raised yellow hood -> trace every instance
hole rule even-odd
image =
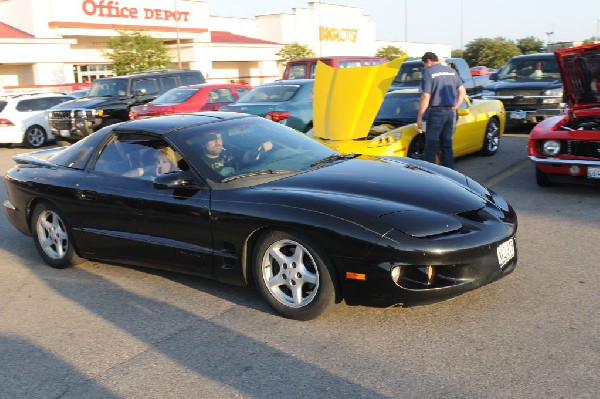
[[[329,140],[349,140],[363,138],[367,136],[386,93],[406,56],[406,55],[392,61],[376,66],[371,66],[348,68],[333,68],[319,61],[316,66],[313,105],[313,132],[316,137]]]

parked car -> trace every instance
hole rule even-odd
[[[505,64],[499,72],[489,75],[490,83],[483,88],[482,97],[488,99],[494,99],[502,101],[507,112],[507,123],[514,124],[535,124],[549,117],[558,115],[563,112],[565,104],[563,100],[563,87],[557,63],[553,53],[542,53],[522,55],[514,57]]]
[[[302,132],[307,132],[313,127],[313,94],[314,80],[310,79],[298,79],[296,80],[285,80],[277,81],[261,85],[256,87],[241,97],[234,103],[221,107],[220,111],[227,111],[242,112],[261,116],[271,120],[288,126]]]
[[[362,134],[355,134],[350,130],[344,133],[329,131],[321,133],[311,131],[310,135],[322,143],[343,153],[354,153],[384,156],[406,156],[417,159],[423,159],[425,144],[425,137],[424,132],[419,130],[416,124],[420,94],[420,90],[412,88],[393,91],[387,93],[369,131]],[[491,100],[471,99],[467,97],[459,109],[453,143],[454,157],[460,157],[468,154],[477,153],[489,156],[496,154],[498,150],[505,126],[505,113],[501,101]]]
[[[514,271],[517,261],[516,239],[517,217],[513,209],[502,197],[456,171],[423,161],[396,157],[381,158],[341,154],[288,127],[252,115],[228,112],[171,115],[125,122],[105,128],[70,146],[15,156],[16,165],[4,176],[9,199],[3,203],[9,221],[20,231],[31,236],[41,258],[53,268],[65,268],[75,263],[79,257],[166,269],[205,276],[236,285],[255,284],[265,301],[283,316],[301,320],[316,318],[337,302],[386,305],[444,298],[486,285]],[[269,141],[271,150],[224,176],[209,167],[202,156],[208,141],[216,142],[219,133],[224,147],[234,158]],[[171,172],[153,175],[151,179],[133,172],[166,157],[172,164]]]
[[[536,164],[536,181],[541,186],[548,186],[558,183],[574,183],[600,186],[600,44],[557,50],[555,54],[564,87],[564,97],[568,104],[568,110],[566,114],[549,118],[536,125],[529,134],[528,147],[529,158]]]
[[[315,71],[317,62],[320,61],[335,68],[343,68],[367,66],[379,65],[388,61],[387,59],[381,57],[363,56],[330,56],[327,57],[303,58],[287,62],[282,78],[283,80],[294,79],[313,79],[315,76]]]
[[[495,72],[497,71],[489,68],[485,66],[475,66],[470,68],[471,75],[474,76],[490,75]]]
[[[87,90],[78,90],[68,93],[68,95],[74,98],[81,98],[86,96],[89,92],[89,90],[85,89]]]
[[[54,138],[52,133],[45,118],[45,110],[59,104],[74,99],[68,95],[49,93],[44,94],[19,94],[0,97],[0,143],[22,144],[28,147],[33,148],[41,147]]]
[[[235,102],[239,97],[252,89],[250,85],[229,83],[205,83],[196,85],[183,86],[176,88],[170,90],[148,103],[131,107],[129,114],[129,119],[138,119],[142,118],[176,113],[202,111],[216,111],[222,106]]]
[[[465,59],[461,58],[448,58],[442,61],[454,69],[463,81],[468,95],[474,98],[480,97],[482,92],[483,87],[489,83],[489,76],[473,76]],[[396,76],[390,86],[388,91],[391,91],[408,88],[418,88],[422,80],[424,66],[421,60],[412,60],[403,62]]]
[[[53,134],[62,141],[74,142],[93,133],[100,128],[124,121],[129,120],[129,111],[131,107],[149,102],[172,88],[187,85],[204,83],[205,79],[200,71],[185,69],[168,69],[166,70],[143,71],[126,75],[97,79],[95,80],[86,97],[67,102],[48,110],[46,117]]]

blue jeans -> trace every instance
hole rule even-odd
[[[440,160],[442,165],[450,168],[454,168],[453,144],[453,135],[456,123],[456,110],[449,108],[439,108],[433,107],[428,109],[428,114],[426,122],[424,160],[432,163],[436,163],[436,156],[439,142],[441,153]]]

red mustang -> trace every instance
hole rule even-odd
[[[537,124],[530,134],[528,145],[529,158],[536,164],[536,181],[541,186],[547,186],[559,183],[574,183],[600,186],[600,43],[555,51],[564,87],[564,98],[568,105],[568,114],[549,118]]]
[[[235,102],[242,95],[253,88],[249,85],[233,83],[206,83],[194,85],[183,86],[172,89],[146,104],[131,107],[129,114],[130,119],[139,119],[143,118],[176,113],[204,111],[216,111],[222,106]]]

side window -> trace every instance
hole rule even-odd
[[[51,107],[73,99],[72,97],[55,97],[51,98],[48,98],[49,104],[50,102],[50,107]]]
[[[162,84],[163,90],[163,91],[167,91],[173,88],[178,87],[180,86],[179,79],[177,76],[164,76],[160,78]]]
[[[29,112],[41,110],[44,108],[40,108],[42,105],[38,99],[29,99],[25,100],[19,101],[16,107],[16,110],[20,112]]]
[[[104,173],[118,176],[148,180],[152,180],[157,176],[175,171],[180,170],[178,166],[182,164],[182,157],[165,142],[155,137],[136,134],[128,134],[115,137],[105,146],[97,160],[94,168],[96,172]]]
[[[191,72],[183,73],[179,75],[181,85],[191,85],[203,83],[205,82],[205,80],[201,73],[198,71],[194,72]]]
[[[227,88],[222,88],[217,90],[218,94],[217,102],[222,103],[230,103],[235,101],[235,99],[231,89]]]
[[[142,79],[134,80],[132,88],[133,93],[141,89],[146,95],[153,94],[158,94],[159,92],[158,82],[153,78],[149,78],[147,79]]]

